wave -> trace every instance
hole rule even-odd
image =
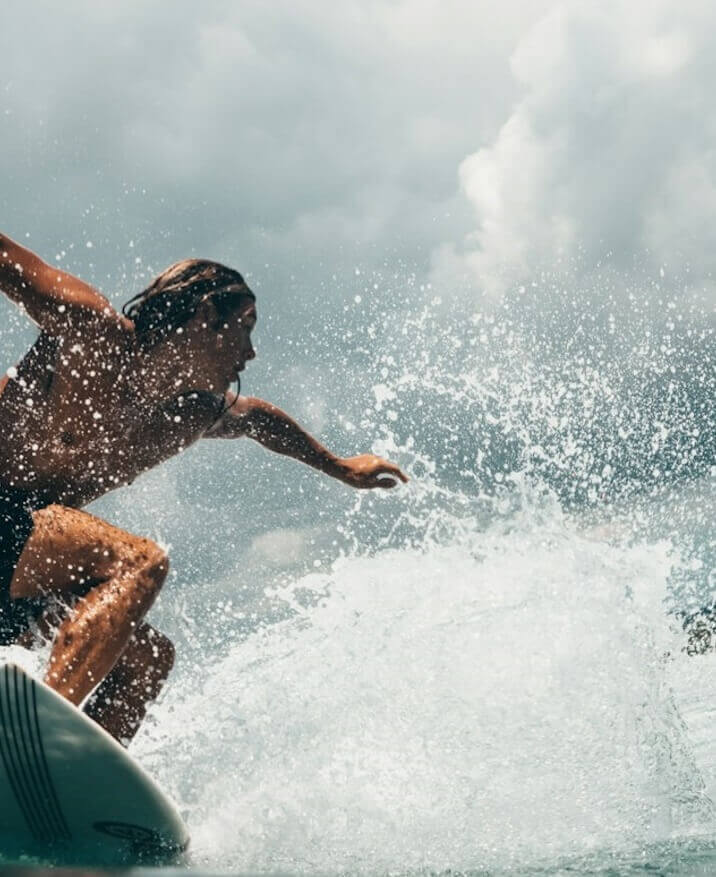
[[[175,684],[136,744],[136,753],[181,802],[193,831],[193,863],[215,869],[384,872],[390,870],[504,868],[605,848],[624,849],[714,829],[713,785],[709,790],[673,693],[674,667],[687,659],[678,652],[684,638],[663,608],[675,559],[671,543],[621,540],[566,514],[552,492],[522,484],[516,501],[485,526],[441,510],[432,513],[438,537],[418,547],[382,548],[367,556],[344,556],[328,572],[310,573],[270,595],[285,604],[289,618],[260,628],[213,665],[190,670],[205,680],[198,693],[187,695],[188,685]],[[716,686],[716,664],[707,669]]]

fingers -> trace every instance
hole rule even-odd
[[[404,483],[408,483],[408,479],[397,466],[386,462],[378,467],[372,474],[370,485],[372,487],[377,487],[385,489],[390,489],[396,487],[399,480]]]
[[[388,461],[372,455],[363,455],[362,457],[354,458],[347,462],[359,464],[354,466],[353,471],[348,473],[348,483],[357,488],[377,488],[388,489],[395,488],[399,482],[408,483],[409,479],[398,466]]]
[[[398,479],[403,483],[407,483],[409,479],[400,469],[399,467],[393,464],[383,464],[376,474],[384,474],[393,476]]]
[[[381,461],[380,468],[376,474],[389,474],[394,476],[404,483],[407,483],[409,479],[407,477],[398,466],[387,461]]]
[[[374,483],[376,487],[388,489],[393,488],[397,485],[397,481],[392,478],[379,478],[381,479],[376,479]]]

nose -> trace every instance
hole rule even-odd
[[[252,345],[247,351],[245,356],[246,360],[253,360],[256,356],[256,352]]]

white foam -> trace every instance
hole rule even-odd
[[[307,576],[297,583],[297,594],[324,595],[313,608],[303,609],[290,590],[283,595],[298,612],[292,620],[261,630],[206,672],[206,683],[197,695],[176,684],[134,750],[181,802],[189,817],[196,864],[247,870],[322,871],[500,867],[598,848],[621,849],[707,828],[713,819],[713,807],[669,688],[664,653],[675,646],[661,603],[672,561],[666,545],[620,547],[585,538],[552,506],[495,522],[484,532],[455,525],[455,539],[427,550],[403,549],[343,560],[328,574]]]
[[[21,667],[25,672],[38,679],[42,679],[44,675],[44,671],[47,659],[46,650],[31,651],[18,645],[10,645],[6,646],[0,646],[0,663],[14,663]]]

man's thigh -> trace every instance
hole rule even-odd
[[[52,594],[82,594],[95,584],[105,581],[122,569],[122,565],[146,561],[156,557],[160,551],[154,542],[135,536],[84,511],[52,504],[33,513],[33,529],[21,553],[10,586],[10,593],[13,598],[35,598]]]

